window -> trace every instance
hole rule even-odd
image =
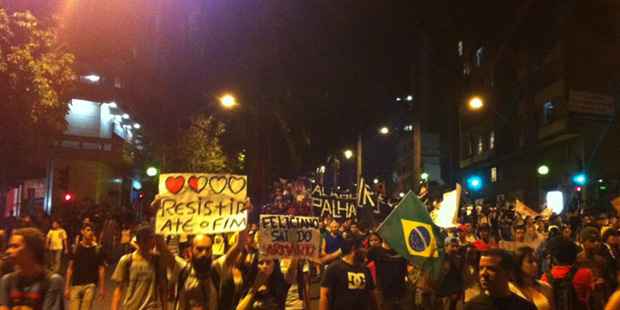
[[[485,55],[485,51],[484,47],[481,47],[476,50],[476,66],[481,66],[481,65],[484,60]]]
[[[469,63],[465,63],[463,69],[463,75],[465,76],[469,76],[471,72],[471,68]]]
[[[497,182],[497,167],[491,167],[490,174],[490,178],[493,183]]]
[[[548,101],[544,103],[543,108],[543,123],[545,124],[549,123],[554,120],[553,119],[556,106],[553,101]]]
[[[489,149],[492,150],[495,148],[495,132],[493,131],[491,131],[489,135]]]
[[[121,77],[115,77],[114,80],[114,87],[117,88],[122,88],[122,82],[120,78]]]
[[[458,56],[463,56],[463,41],[459,41],[458,44]]]
[[[479,155],[483,153],[484,151],[484,145],[482,136],[479,136],[477,140],[477,154]]]

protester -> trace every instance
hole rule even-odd
[[[407,272],[407,260],[400,255],[385,242],[380,245],[371,246],[368,250],[367,257],[369,261],[374,261],[376,268],[376,285],[379,298],[378,302],[383,310],[402,309],[409,309],[411,301],[408,294],[405,279]],[[356,242],[360,242],[357,238],[351,236]]]
[[[478,238],[472,245],[477,249],[480,251],[486,251],[492,248],[497,248],[497,243],[496,245],[495,241],[491,240],[490,232],[490,228],[488,224],[484,223],[478,226]]]
[[[334,219],[329,225],[329,229],[328,234],[325,235],[322,245],[322,263],[327,264],[337,259],[342,253],[341,249],[343,242],[342,236],[340,232],[340,224]]]
[[[99,288],[98,295],[102,300],[105,295],[105,263],[102,248],[95,243],[93,228],[92,224],[84,224],[81,230],[81,235],[80,242],[72,255],[67,268],[66,275],[65,298],[69,299],[69,310],[87,310],[91,309],[95,298],[97,285]]]
[[[554,298],[552,303],[557,310],[571,309],[590,309],[590,298],[594,284],[592,272],[590,269],[576,266],[577,252],[578,248],[573,242],[562,238],[557,238],[552,240],[549,246],[552,257],[552,266],[550,271],[544,273],[541,280],[551,285],[554,293]]]
[[[377,302],[375,294],[375,286],[371,278],[370,271],[363,264],[362,252],[360,250],[361,244],[353,238],[343,239],[341,249],[343,255],[341,258],[329,265],[324,274],[321,282],[319,310],[330,310],[353,309],[358,310],[373,309],[377,309]]]
[[[173,278],[176,286],[174,298],[174,310],[181,310],[192,309],[213,310],[218,309],[218,289],[215,285],[219,285],[217,276],[212,269],[213,260],[212,257],[212,251],[213,241],[211,236],[205,235],[198,235],[193,238],[190,249],[188,252],[189,257],[187,262],[180,257],[175,257],[175,269]]]
[[[253,284],[249,289],[245,295],[240,301],[236,309],[241,310],[267,309],[272,310],[284,310],[287,293],[290,286],[293,282],[296,276],[297,268],[289,268],[285,277],[281,270],[279,261],[271,259],[260,258],[258,265],[259,271],[255,279]],[[292,265],[297,265],[297,260],[293,259]]]
[[[166,309],[166,271],[165,264],[159,255],[153,253],[153,250],[156,246],[161,253],[167,247],[161,238],[157,239],[150,225],[142,225],[136,229],[136,241],[139,248],[132,253],[122,256],[112,276],[112,280],[117,284],[112,299],[112,310],[118,310],[122,309],[131,310],[154,309]]]
[[[515,252],[515,263],[514,282],[510,282],[510,288],[512,292],[533,303],[538,310],[549,310],[553,309],[552,301],[553,299],[553,293],[551,288],[548,284],[536,279],[538,275],[539,270],[537,262],[534,256],[534,249],[527,247],[520,247]]]
[[[440,299],[442,309],[453,310],[462,303],[464,296],[464,281],[465,265],[464,258],[461,254],[459,242],[458,238],[454,237],[447,237],[444,242],[446,256],[442,264],[442,271],[437,292]]]
[[[0,282],[0,310],[17,309],[32,309],[59,310],[63,309],[63,280],[60,275],[49,273],[45,268],[45,255],[46,239],[42,232],[35,228],[28,227],[14,230],[10,239],[7,251],[8,260],[17,267],[15,271],[4,276]]]
[[[509,288],[509,283],[514,266],[513,259],[511,255],[504,250],[498,249],[492,249],[482,252],[479,265],[480,285],[483,292],[465,304],[465,309],[478,310],[485,310],[489,309],[500,310],[535,310],[536,308],[532,303],[511,292]]]
[[[54,273],[60,272],[62,261],[63,249],[65,254],[69,254],[68,241],[67,243],[68,238],[67,233],[60,225],[58,220],[54,220],[52,223],[52,227],[49,231],[47,235],[46,245],[49,252],[50,258],[50,270]]]
[[[577,255],[577,262],[580,267],[589,268],[592,272],[594,279],[594,287],[592,293],[592,297],[591,304],[594,309],[602,309],[612,291],[606,280],[609,275],[615,275],[613,271],[609,270],[604,257],[600,255],[602,248],[601,239],[599,229],[594,226],[585,226],[580,233],[580,239],[582,247],[582,251]],[[607,219],[605,216],[604,220],[606,223]]]

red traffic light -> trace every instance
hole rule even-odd
[[[582,187],[581,186],[577,186],[576,189],[576,191],[581,192],[582,191]]]
[[[74,195],[70,193],[66,193],[64,196],[64,200],[67,201],[72,201],[74,199]]]

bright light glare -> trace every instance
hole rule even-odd
[[[125,113],[123,115],[122,113],[122,118],[125,119],[129,119],[130,118],[129,114]]]
[[[118,107],[116,103],[117,102],[112,102],[108,103],[108,106],[111,108],[116,108]]]
[[[547,175],[549,172],[549,167],[546,165],[542,165],[538,167],[537,171],[539,175]]]
[[[468,104],[470,109],[475,110],[477,110],[483,107],[484,104],[482,99],[481,98],[476,96],[470,99]]]
[[[154,167],[148,167],[146,170],[146,172],[147,176],[152,177],[157,175],[158,173],[158,169]]]
[[[479,191],[481,188],[482,190],[482,179],[478,176],[470,176],[467,180],[467,184],[469,189],[475,191]]]
[[[351,159],[353,156],[354,155],[352,150],[346,149],[348,150],[345,150],[343,154],[346,159]]]
[[[137,190],[141,190],[142,189],[142,185],[140,181],[138,180],[134,180],[133,179],[132,184],[133,189]]]
[[[88,80],[89,82],[96,83],[100,81],[100,76],[95,74],[89,74],[91,75],[84,76],[84,79]]]
[[[136,123],[133,125],[134,129],[140,129],[141,127],[142,126],[138,123]]]
[[[219,99],[222,106],[227,109],[232,108],[237,105],[237,103],[236,99],[233,95],[229,94],[226,94],[219,98]]]
[[[546,199],[547,207],[551,209],[555,214],[560,214],[563,210],[564,206],[564,202],[563,193],[560,191],[549,191],[546,195]]]
[[[408,95],[406,98],[407,101],[412,101],[413,100],[413,96],[412,95]]]
[[[429,174],[425,172],[424,171],[421,175],[421,179],[425,181],[427,181],[429,177]]]
[[[401,192],[399,193],[399,197],[403,198],[405,195],[405,193]]]
[[[385,135],[389,134],[390,132],[389,128],[386,126],[384,126],[380,128],[379,131],[380,134]]]
[[[379,181],[376,177],[374,180],[373,178],[373,183],[376,184],[380,183],[379,182]]]
[[[326,166],[323,165],[319,167],[319,172],[321,173],[325,173],[326,171]]]
[[[400,101],[403,99],[401,97],[397,97],[396,100],[396,101]]]
[[[579,186],[585,185],[587,181],[587,177],[585,173],[578,173],[572,177],[572,181],[577,185],[581,185]]]

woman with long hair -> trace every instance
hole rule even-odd
[[[537,262],[534,255],[534,249],[526,246],[518,248],[515,252],[515,259],[514,282],[509,283],[510,291],[531,302],[540,310],[548,310],[553,309],[552,301],[553,299],[553,295],[552,288],[547,284],[541,281],[537,280],[539,270]]]
[[[258,272],[252,286],[249,289],[236,308],[236,310],[284,310],[287,293],[290,286],[293,282],[296,276],[297,268],[289,268],[285,277],[280,268],[280,264],[278,260],[264,258],[260,257],[258,264]],[[290,264],[294,266],[298,263],[294,258]]]

